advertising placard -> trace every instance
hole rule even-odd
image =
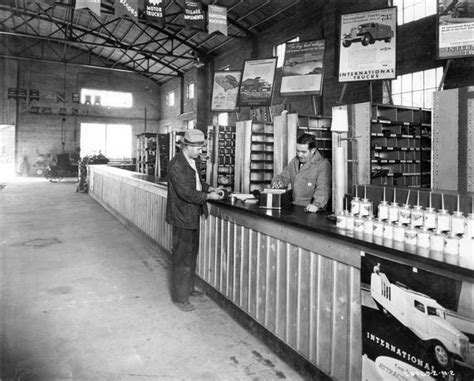
[[[441,274],[421,267],[415,267],[366,253],[361,257],[362,357],[362,380],[378,381],[393,380],[474,380],[474,306],[472,296],[474,292],[474,284],[472,278],[453,275],[457,272]]]
[[[340,30],[339,67],[339,82],[368,81],[388,79],[392,79],[396,78],[396,30],[397,10],[395,6],[388,8],[341,15]]]
[[[241,71],[217,71],[214,73],[211,102],[211,111],[216,111],[220,112],[229,111],[235,111],[237,108],[237,99],[241,76]]]
[[[255,60],[248,60],[244,62],[244,67],[239,92],[238,101],[237,106],[242,107],[248,106],[251,107],[270,106],[271,105],[274,82],[275,71],[277,60],[276,56],[271,58]]]
[[[325,40],[319,40],[315,41],[307,41],[286,43],[286,49],[284,63],[282,71],[282,79],[280,91],[281,95],[292,95],[317,94],[321,93],[323,73],[323,62],[325,46]]]
[[[438,0],[438,4],[437,55],[439,59],[446,59],[468,57],[474,57],[474,0],[466,1]]]

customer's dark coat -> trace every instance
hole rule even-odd
[[[170,224],[177,227],[189,229],[197,229],[199,226],[199,216],[204,213],[207,217],[207,207],[206,205],[207,191],[210,186],[201,180],[202,191],[196,191],[196,177],[194,169],[190,166],[183,152],[179,152],[170,162],[168,166],[168,193],[167,200],[166,221]],[[199,162],[196,160],[196,167],[200,173]]]

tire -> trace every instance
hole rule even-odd
[[[347,47],[351,46],[351,41],[345,40],[343,40],[342,45],[347,48]]]
[[[372,37],[369,34],[365,34],[364,37],[363,37],[361,42],[363,46],[366,46],[370,44],[370,43],[374,43],[371,41],[373,41]]]
[[[432,348],[434,358],[440,367],[445,368],[443,369],[449,368],[452,366],[453,360],[445,347],[442,343],[436,341],[433,345]]]

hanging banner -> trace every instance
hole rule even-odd
[[[208,33],[211,34],[215,32],[219,32],[226,36],[228,35],[227,18],[227,8],[213,5],[208,5]]]
[[[120,17],[127,16],[134,20],[138,20],[138,0],[116,0],[115,5],[115,16]]]
[[[199,29],[204,29],[205,24],[205,20],[204,13],[202,9],[201,2],[198,0],[185,0],[184,5],[184,24],[186,29],[194,28]]]
[[[163,27],[165,24],[164,12],[163,5],[163,0],[145,0],[145,14],[147,18],[151,21],[156,21],[159,25]]]
[[[76,0],[76,4],[75,9],[77,10],[85,8],[91,9],[90,10],[100,16],[100,14],[101,0]]]
[[[280,91],[281,95],[293,95],[316,94],[320,94],[322,86],[323,70],[323,62],[325,47],[325,40],[319,40],[317,41],[309,41],[286,43],[286,49],[284,63],[282,71],[282,79]]]
[[[339,82],[364,81],[368,81],[390,79],[396,78],[396,32],[397,10],[396,6],[389,8],[341,15],[340,30],[339,65]]]
[[[467,1],[454,2],[456,1],[438,0],[437,47],[437,59],[444,59],[471,57],[474,57],[474,1],[466,2]]]

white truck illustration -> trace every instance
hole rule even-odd
[[[430,297],[410,289],[400,283],[392,284],[384,273],[380,272],[380,265],[377,263],[371,276],[370,290],[372,297],[381,311],[388,316],[392,316],[427,344],[432,351],[435,359],[442,368],[450,368],[455,360],[467,363],[471,361],[469,340],[467,336],[452,325],[446,319],[446,309]]]

